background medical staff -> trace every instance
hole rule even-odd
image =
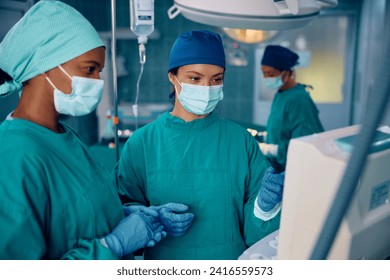
[[[278,90],[274,97],[266,128],[267,132],[266,138],[266,142],[259,144],[262,153],[267,156],[277,172],[285,171],[287,153],[289,141],[293,138],[304,136],[315,133],[323,132],[324,130],[318,116],[319,112],[315,104],[306,90],[306,85],[300,84],[295,81],[295,74],[293,67],[298,63],[299,55],[284,47],[276,45],[270,45],[266,47],[261,63],[261,69],[263,73],[264,80],[264,85],[268,88]]]
[[[116,168],[120,194],[130,202],[163,209],[165,213],[159,210],[159,218],[169,236],[154,247],[145,249],[144,259],[236,259],[249,246],[279,227],[280,214],[276,211],[274,216],[264,220],[254,215],[254,202],[258,196],[259,205],[267,204],[271,209],[282,196],[265,198],[259,195],[259,187],[277,189],[273,180],[261,182],[269,163],[260,151],[256,141],[246,129],[235,123],[220,118],[212,111],[223,98],[223,80],[226,66],[224,49],[221,38],[218,34],[204,30],[182,33],[176,40],[172,47],[169,59],[168,77],[175,89],[173,110],[162,115],[155,121],[135,131],[126,143]],[[174,203],[183,203],[189,207],[179,207]]]
[[[116,259],[145,246],[152,246],[166,235],[157,218],[159,213],[151,209],[127,207],[123,210],[110,175],[94,158],[86,146],[70,128],[57,120],[60,114],[79,116],[87,114],[94,110],[101,98],[103,82],[99,73],[104,66],[105,48],[98,34],[89,22],[73,8],[59,1],[39,1],[25,15],[8,33],[0,45],[0,95],[17,92],[22,94],[17,107],[0,126],[0,259]]]

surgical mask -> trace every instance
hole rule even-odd
[[[96,108],[102,97],[104,81],[99,79],[95,79],[75,76],[70,76],[60,65],[59,67],[72,81],[72,94],[66,94],[61,91],[57,89],[50,79],[46,75],[46,78],[51,85],[53,86],[54,90],[54,102],[55,108],[58,113],[73,116],[82,116],[90,113]]]
[[[282,81],[282,77],[283,71],[280,76],[276,77],[268,77],[263,79],[264,81],[264,86],[269,89],[278,89],[285,83]]]
[[[219,101],[223,99],[223,85],[207,86],[203,86],[181,83],[175,78],[182,87],[180,94],[178,97],[179,101],[186,111],[198,115],[204,115],[209,113],[213,111],[219,102]]]

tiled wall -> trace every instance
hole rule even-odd
[[[167,15],[167,10],[173,4],[173,0],[155,0],[155,27],[160,33],[159,39],[149,40],[146,46],[147,58],[140,86],[139,104],[144,103],[170,102],[168,97],[170,90],[170,84],[167,77],[168,60],[170,49],[174,41],[181,32],[197,29],[207,29],[220,33],[226,45],[234,43],[218,28],[189,21],[180,15],[171,21]],[[228,65],[224,85],[224,99],[217,108],[220,115],[233,120],[248,122],[252,122],[252,103],[254,64],[254,46],[241,44],[241,48],[246,49],[247,57],[249,62],[247,66],[241,67]],[[137,82],[139,71],[138,45],[136,40],[118,40],[117,45],[117,54],[126,57],[126,67],[129,74],[125,77],[118,78],[119,101],[134,102]],[[95,0],[93,5],[90,5],[91,1],[66,0],[65,2],[73,6],[86,16],[99,31],[111,31],[111,5],[109,0]],[[129,27],[130,23],[129,14],[129,0],[116,0],[117,14],[117,27]]]
[[[167,11],[172,4],[174,0],[155,0],[155,27],[160,33],[159,40],[149,40],[146,46],[147,58],[140,88],[139,104],[169,102],[168,98],[170,87],[167,77],[168,58],[171,46],[178,35],[182,32],[195,29],[208,29],[218,32],[223,38],[226,50],[234,44],[238,44],[229,39],[219,28],[200,24],[190,21],[180,15],[171,21],[167,15]],[[237,45],[246,52],[248,62],[247,66],[236,66],[228,65],[224,83],[224,99],[217,108],[218,113],[223,117],[245,123],[251,123],[253,119],[253,109],[254,79],[255,67],[260,67],[260,61],[255,61],[254,50],[256,46],[242,43]],[[134,102],[139,71],[138,45],[136,40],[124,40],[117,43],[117,54],[126,57],[126,67],[129,74],[125,77],[118,78],[119,101]],[[99,31],[111,31],[111,0],[62,0],[77,9],[86,16]],[[117,12],[117,28],[130,26],[129,0],[116,0]],[[337,10],[341,11],[353,9],[357,10],[362,0],[347,0],[339,2]]]

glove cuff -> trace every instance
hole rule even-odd
[[[277,157],[278,153],[278,145],[272,144],[263,143],[259,143],[259,146],[262,153],[266,156],[268,156]]]
[[[102,241],[101,242],[104,246],[104,242],[110,250],[120,258],[123,256],[123,250],[122,245],[117,237],[113,234],[110,234],[108,235],[102,239],[103,240],[103,244]]]
[[[274,208],[269,211],[266,212],[261,209],[258,204],[258,199],[257,197],[254,203],[254,215],[258,218],[264,221],[267,221],[273,218],[280,212],[281,208],[281,202],[277,203],[274,207]]]
[[[107,243],[106,242],[105,238],[100,238],[99,240],[100,244],[106,248],[110,249],[109,248],[109,247]]]

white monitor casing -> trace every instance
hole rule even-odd
[[[317,238],[331,206],[348,162],[350,153],[340,149],[333,140],[351,135],[358,134],[359,126],[357,125],[291,140],[288,151],[281,221],[279,236],[278,259],[309,259]],[[361,177],[348,212],[341,225],[327,259],[383,259],[390,256],[390,208],[389,197],[390,175],[390,149],[368,154],[365,170]]]

